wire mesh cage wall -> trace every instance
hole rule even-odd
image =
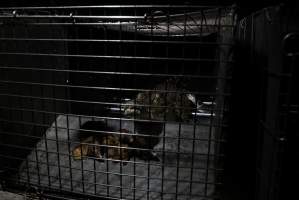
[[[278,194],[278,198],[282,199],[286,197],[295,197],[299,195],[294,192],[295,186],[287,186],[290,184],[287,184],[289,180],[295,180],[299,177],[298,164],[293,164],[292,157],[298,157],[299,152],[296,147],[298,143],[299,139],[298,134],[298,126],[297,126],[299,119],[298,108],[299,104],[298,89],[298,80],[299,74],[298,68],[295,67],[298,65],[298,51],[299,37],[298,32],[291,32],[286,34],[282,42],[283,46],[283,65],[284,67],[282,73],[280,93],[279,112],[280,129],[279,138],[281,143],[277,150],[278,154],[278,163],[279,175],[276,180],[278,183],[275,188]]]
[[[113,6],[104,6],[42,7],[4,8],[0,10],[1,69],[0,78],[1,111],[0,136],[1,178],[2,184],[8,188],[35,188],[45,194],[53,193],[124,199],[213,199],[217,197],[217,189],[222,181],[226,119],[225,114],[228,110],[232,60],[232,45],[234,22],[233,8],[228,7],[145,5],[133,5]]]
[[[297,51],[298,53],[298,27],[295,22],[298,17],[289,14],[291,10],[286,6],[279,5],[261,10],[241,20],[238,33],[239,39],[248,46],[250,46],[250,53],[251,67],[255,66],[254,70],[255,76],[260,80],[257,87],[261,87],[258,93],[258,111],[257,115],[258,123],[258,129],[255,141],[257,141],[256,180],[256,190],[255,199],[278,199],[293,198],[298,195],[294,192],[296,186],[291,185],[289,181],[298,179],[298,166],[293,162],[293,158],[298,156],[298,150],[296,150],[296,144],[298,144],[298,129],[297,125],[298,121],[298,68],[295,67],[298,62]]]

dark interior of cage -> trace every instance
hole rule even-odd
[[[1,50],[7,52],[16,52],[34,53],[30,55],[1,55],[1,121],[1,175],[8,184],[22,184],[55,190],[117,198],[152,199],[161,197],[165,199],[182,198],[198,199],[213,196],[222,169],[220,165],[222,158],[219,148],[222,140],[219,128],[222,124],[216,118],[222,118],[223,109],[214,111],[217,97],[224,94],[218,94],[216,89],[219,83],[219,33],[213,33],[206,36],[180,36],[176,37],[141,35],[95,27],[84,28],[80,27],[24,27],[20,25],[16,28],[11,28],[9,24],[1,32],[2,37],[55,38],[74,38],[105,39],[101,42],[51,41],[6,41],[1,43]],[[146,134],[154,134],[159,140],[150,151],[158,157],[156,161],[134,155],[128,160],[114,160],[106,156],[100,161],[95,158],[73,159],[72,151],[80,142],[80,127],[88,121],[103,122],[117,135],[121,129],[126,129],[131,135]],[[164,101],[161,109],[152,114],[156,107],[151,101],[151,95],[143,106],[149,108],[145,116],[138,115],[134,106],[130,117],[125,115],[126,104],[135,104],[139,95],[146,92],[164,94],[166,100],[168,94],[173,93],[177,95],[175,102],[179,109],[175,118],[165,114],[169,101]],[[183,105],[185,97],[194,104],[190,107]],[[72,55],[79,56],[50,56],[45,54]],[[140,147],[139,151],[144,151],[149,149]],[[124,42],[116,42],[120,39]],[[182,117],[183,112],[187,114]]]

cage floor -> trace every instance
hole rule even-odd
[[[10,192],[0,191],[0,199],[3,200],[24,200],[26,197],[22,195],[11,193]]]
[[[209,141],[208,139],[214,138],[214,129],[208,126],[192,125],[181,125],[174,123],[165,123],[165,133],[161,133],[161,138],[165,134],[165,140],[161,139],[159,143],[154,149],[161,161],[147,161],[131,158],[129,163],[125,165],[107,160],[104,162],[99,162],[93,159],[75,160],[69,155],[70,151],[78,144],[78,131],[76,131],[80,126],[79,122],[84,123],[92,118],[82,118],[60,115],[47,131],[28,156],[26,161],[22,163],[18,177],[21,181],[48,187],[55,189],[59,189],[81,193],[110,197],[118,199],[162,199],[207,199],[203,197],[212,195],[214,191],[214,184],[215,172],[206,168],[213,168],[212,156],[208,159],[206,154],[214,154],[214,143]],[[132,131],[134,130],[134,123],[129,121],[107,120],[107,124],[117,129],[121,126]]]

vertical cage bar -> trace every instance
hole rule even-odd
[[[123,167],[122,169],[123,165],[122,158],[123,157],[122,153],[123,151],[121,147],[122,145],[122,138],[120,134],[118,135],[119,141],[119,145],[118,149],[120,152],[120,159],[119,163],[120,169],[120,176],[119,174],[120,182],[120,199],[124,198],[123,197]],[[119,106],[119,113],[121,117],[120,116],[119,125],[119,132],[122,132],[120,131],[122,128],[122,119],[121,112],[122,94],[122,87],[121,89],[122,81],[122,75],[120,74],[119,77]],[[122,26],[120,24],[119,29],[119,34],[118,36],[120,41],[122,41]],[[122,56],[122,42],[119,45],[119,57],[121,58]],[[122,70],[121,64],[121,59],[120,59],[118,63],[118,68],[119,72],[123,71]],[[122,10],[123,9],[119,8],[119,16],[122,16]]]
[[[109,197],[110,195],[110,185],[109,168],[109,162],[107,159],[106,164],[106,191],[107,195],[105,196]],[[104,40],[108,40],[109,39],[107,29],[105,26],[103,29],[104,33],[103,34]],[[108,54],[108,50],[107,43],[104,43],[104,55],[107,56]],[[109,65],[107,60],[103,60],[105,61],[102,61],[104,65],[104,67],[106,70],[108,65]],[[104,16],[108,16],[107,11],[105,8],[103,11]],[[107,136],[104,138],[107,145],[108,143],[108,136]],[[108,148],[107,146],[105,154],[108,155],[108,150],[109,146]],[[107,119],[106,121],[105,119],[106,127],[108,124]]]
[[[56,144],[56,148],[57,152],[55,152],[57,156],[57,161],[58,175],[59,187],[60,191],[62,189],[61,176],[60,160],[59,145],[58,131],[57,116],[58,115],[54,114],[55,119],[54,119],[55,135],[56,141],[55,139]],[[55,91],[54,93],[55,89],[53,88],[52,87],[53,91],[52,95],[55,96]],[[54,110],[56,110],[56,102],[54,102]]]
[[[136,181],[136,155],[134,152],[133,159],[133,200],[137,199],[136,198],[136,186],[137,188]],[[136,141],[136,127],[135,123],[136,115],[136,109],[134,109],[133,116],[134,123],[133,127],[133,131],[134,137],[133,135],[133,140]],[[137,40],[137,23],[135,24],[134,33],[134,40]],[[133,56],[136,57],[137,55],[137,44],[134,44]],[[137,71],[137,63],[136,61],[133,63],[134,67],[133,73],[136,73]],[[134,16],[137,16],[137,9],[135,6],[134,11]],[[134,76],[134,85],[137,85],[136,76]],[[134,105],[136,105],[136,99],[134,99]]]
[[[70,138],[70,132],[69,128],[70,130],[69,123],[69,107],[67,106],[66,124],[67,132],[67,137],[68,151],[68,155],[69,163],[68,161],[69,167],[68,165],[69,169],[70,183],[70,190],[73,191],[73,179],[72,172],[73,174],[72,167],[72,158],[70,144],[71,143]]]
[[[166,128],[166,124],[163,125],[162,136],[162,172],[161,177],[162,175],[161,186],[161,199],[163,200],[164,198],[164,184],[165,174],[164,176],[165,168],[165,146]],[[167,13],[167,37],[165,38],[169,39],[170,37],[170,19],[169,14],[170,16],[170,11],[168,8]],[[164,102],[163,106],[165,106],[165,107],[164,111],[168,110],[167,109],[167,97],[168,93],[166,91],[164,94]],[[166,58],[170,57],[169,56],[169,46],[167,46],[166,49]],[[167,61],[165,68],[166,66],[166,73],[169,74],[169,64]],[[164,121],[167,121],[167,117],[166,112],[164,112],[163,118]],[[164,90],[167,90],[168,87],[167,82],[166,82]]]
[[[84,164],[83,159],[85,159],[85,156],[83,156],[83,152],[82,145],[80,145],[80,151],[82,152],[80,152],[82,156],[81,163],[81,180],[82,188],[82,192],[85,193],[85,185],[84,170]],[[83,126],[82,125],[82,120],[80,115],[79,117],[79,127]]]

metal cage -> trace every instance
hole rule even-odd
[[[255,77],[258,83],[251,83],[251,87],[254,92],[249,92],[253,97],[250,98],[252,104],[257,108],[251,116],[253,118],[249,122],[253,124],[251,130],[254,130],[253,135],[247,139],[252,143],[245,146],[252,151],[256,148],[257,157],[250,158],[250,169],[255,169],[255,191],[255,195],[254,199],[261,200],[296,198],[296,186],[291,183],[291,180],[297,180],[298,176],[298,165],[294,163],[294,158],[298,157],[298,151],[296,147],[298,144],[298,69],[298,44],[299,39],[298,34],[298,26],[295,20],[298,20],[297,9],[293,9],[297,14],[292,14],[292,9],[286,5],[280,5],[263,9],[241,20],[238,31],[238,37],[242,44],[247,47],[247,51],[250,61],[249,65],[250,73],[247,80],[251,79]]]
[[[80,196],[84,198],[133,199],[216,199],[218,188],[222,183],[225,135],[227,125],[226,114],[229,108],[233,36],[235,19],[233,7],[217,7],[181,5],[104,5],[100,6],[32,7],[0,8],[0,17],[0,164],[2,186],[8,189],[19,189],[38,196]]]

